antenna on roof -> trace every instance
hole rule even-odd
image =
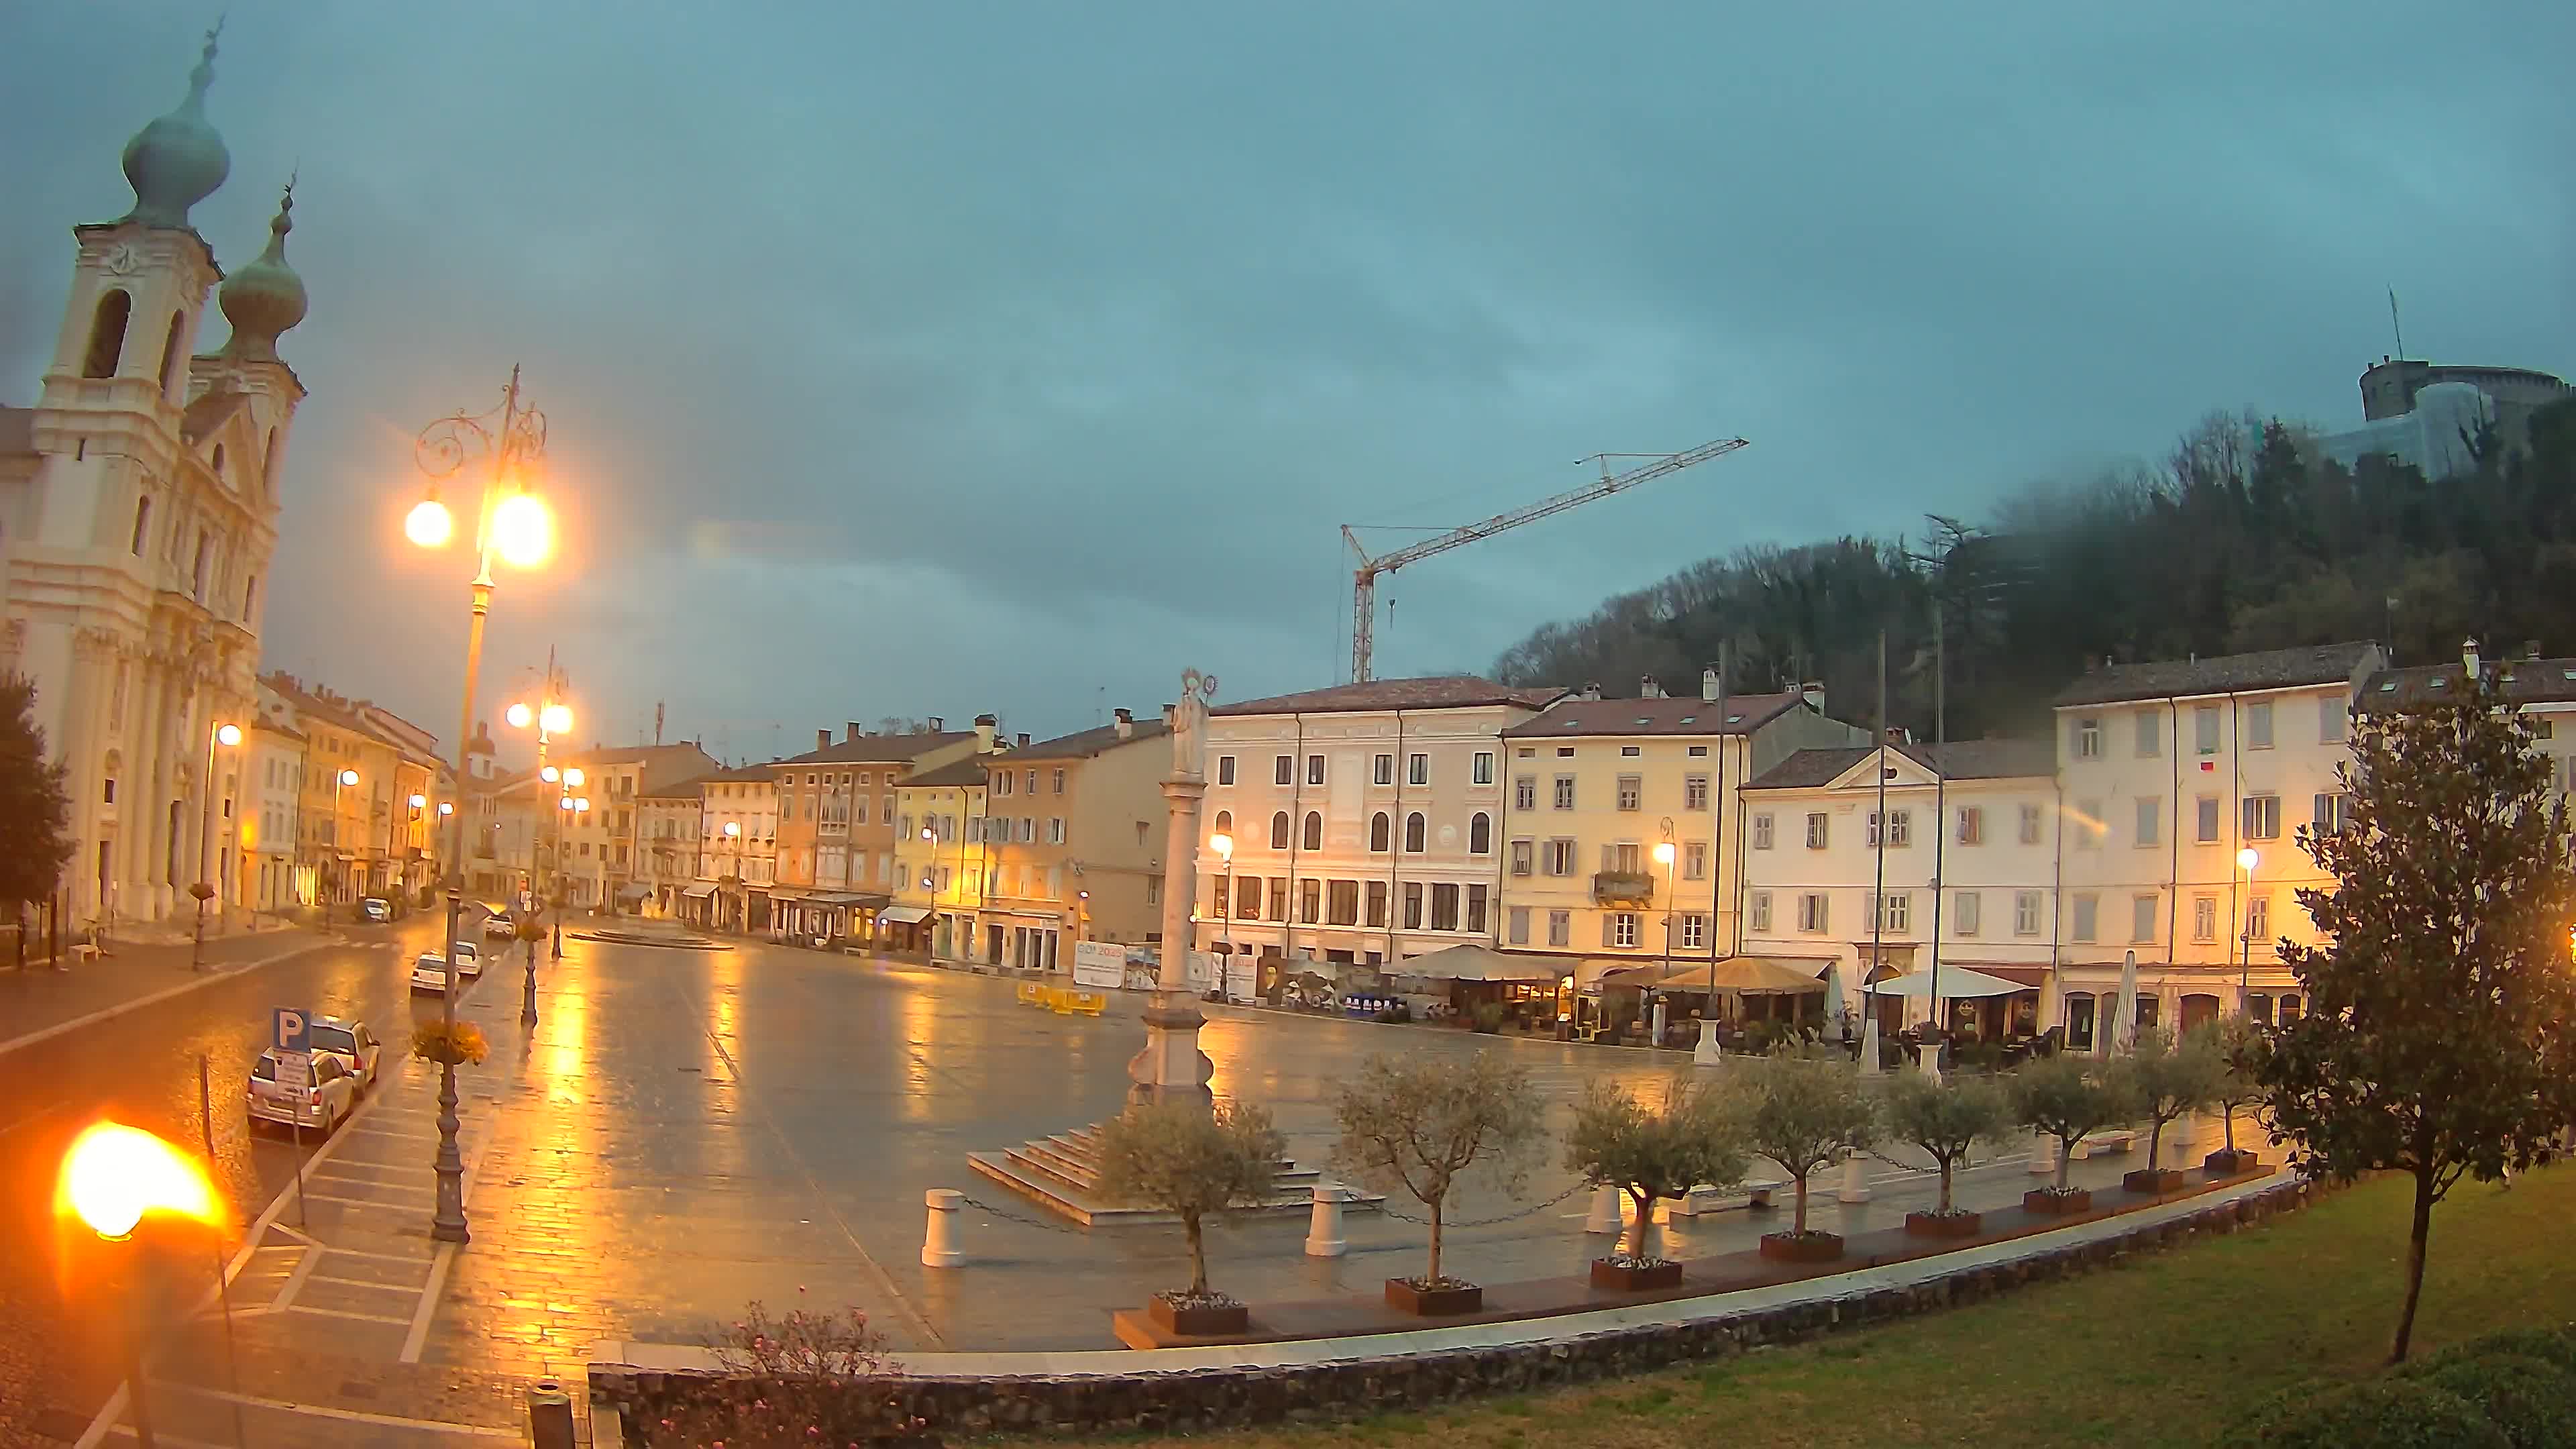
[[[664,702],[657,701],[654,712],[653,744],[657,747],[662,746],[664,733]]]
[[[2397,299],[2391,286],[2388,291],[2393,333],[2397,350],[2397,356],[2401,361],[2407,356],[2403,342]]]

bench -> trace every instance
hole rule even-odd
[[[1789,1184],[1775,1180],[1751,1180],[1729,1187],[1699,1185],[1682,1196],[1660,1200],[1659,1205],[1668,1217],[1693,1217],[1724,1210],[1740,1199],[1749,1207],[1768,1209],[1774,1206],[1776,1194]]]
[[[2098,1131],[2078,1140],[2075,1144],[2071,1155],[2074,1160],[2085,1160],[2092,1156],[2125,1154],[2134,1147],[2138,1134],[2134,1130],[2123,1128]]]
[[[94,943],[82,942],[73,942],[66,947],[71,960],[75,962],[84,962],[96,959],[101,955],[100,950]]]

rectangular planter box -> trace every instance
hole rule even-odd
[[[1481,1307],[1482,1289],[1474,1285],[1430,1290],[1418,1290],[1405,1280],[1392,1278],[1384,1281],[1384,1300],[1396,1310],[1424,1317],[1447,1316],[1477,1312]]]
[[[1934,1213],[1908,1212],[1904,1228],[1909,1235],[1938,1238],[1964,1238],[1976,1236],[1982,1232],[1982,1216],[1975,1212],[1963,1212],[1944,1215]]]
[[[1246,1334],[1249,1330],[1248,1306],[1240,1304],[1176,1307],[1158,1294],[1148,1301],[1147,1312],[1152,1321],[1173,1333],[1191,1336],[1228,1336]]]
[[[2062,1195],[2048,1190],[2034,1190],[2024,1193],[2023,1206],[2025,1211],[2042,1215],[2072,1215],[2091,1211],[2093,1194],[2088,1190],[2078,1189]]]
[[[1620,1292],[1640,1292],[1675,1287],[1682,1281],[1682,1264],[1677,1261],[1662,1262],[1649,1267],[1622,1267],[1604,1259],[1596,1259],[1590,1263],[1590,1283],[1594,1288]]]
[[[1843,1257],[1844,1245],[1840,1235],[1812,1231],[1803,1238],[1789,1233],[1764,1234],[1759,1241],[1759,1255],[1773,1260],[1797,1263],[1818,1263],[1835,1261]]]
[[[2122,1182],[2125,1191],[2138,1194],[2160,1195],[2181,1190],[2187,1176],[2181,1168],[2166,1168],[2140,1169],[2124,1174]]]
[[[2232,1153],[2224,1148],[2209,1154],[2204,1160],[2204,1169],[2213,1177],[2229,1177],[2252,1171],[2261,1165],[2261,1160],[2255,1153],[2239,1149]]]

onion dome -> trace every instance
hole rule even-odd
[[[122,154],[122,167],[135,195],[136,205],[124,220],[150,227],[181,229],[190,227],[189,208],[218,189],[229,173],[229,155],[221,138],[205,117],[204,104],[221,26],[208,33],[200,61],[191,72],[189,93],[175,110],[150,122],[128,142]]]
[[[291,229],[292,185],[289,181],[270,227],[271,241],[258,258],[231,273],[219,287],[218,302],[233,331],[224,351],[227,356],[255,360],[277,360],[275,345],[279,336],[299,323],[306,316],[308,301],[305,286],[284,255],[285,238]]]

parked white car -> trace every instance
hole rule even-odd
[[[334,1052],[315,1053],[306,1058],[300,1069],[283,1068],[277,1053],[265,1050],[253,1065],[246,1092],[247,1115],[254,1132],[262,1122],[300,1126],[326,1136],[354,1110],[357,1081]]]
[[[410,974],[410,988],[415,993],[445,994],[448,984],[447,959],[439,953],[424,953],[417,958]]]
[[[356,1092],[361,1095],[371,1089],[377,1077],[382,1051],[381,1045],[364,1024],[354,1020],[327,1016],[312,1018],[308,1025],[308,1050],[317,1055],[327,1054],[337,1057],[354,1079]]]
[[[467,979],[477,979],[483,971],[478,948],[473,942],[459,941],[453,943],[459,975]]]
[[[509,910],[496,911],[486,918],[483,929],[487,938],[512,939],[515,931],[515,921]]]

